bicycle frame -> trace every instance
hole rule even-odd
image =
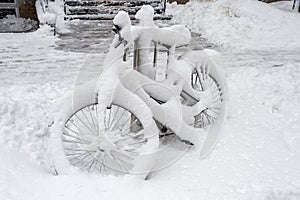
[[[160,169],[176,160],[185,152],[178,148],[175,157],[166,163],[163,154],[168,156],[170,148],[160,148],[159,139],[166,132],[176,134],[176,138],[189,144],[195,144],[200,147],[200,157],[204,157],[209,154],[219,139],[225,117],[225,101],[227,94],[226,83],[220,69],[211,58],[210,54],[216,52],[208,51],[189,51],[178,57],[176,53],[176,48],[188,45],[191,39],[190,31],[183,26],[174,26],[163,28],[157,27],[153,21],[153,8],[145,6],[136,14],[140,21],[139,25],[131,26],[129,15],[121,10],[114,19],[114,26],[115,36],[103,64],[103,70],[99,77],[77,87],[72,96],[67,96],[65,103],[58,119],[51,127],[52,131],[61,133],[62,135],[51,134],[53,143],[56,167],[59,168],[59,173],[68,170],[70,165],[83,168],[89,166],[86,170],[90,171],[94,163],[101,161],[100,173],[103,165],[115,163],[119,166],[116,156],[123,157],[129,166],[120,166],[116,168],[124,168],[127,173],[141,174],[143,178],[150,172]],[[115,146],[116,142],[125,141],[126,137],[134,141],[142,140],[143,144],[140,150],[132,160],[127,157],[125,146]],[[73,162],[77,158],[78,148],[85,152],[79,161]],[[163,64],[159,63],[161,52],[167,53]],[[64,152],[66,156],[59,156],[57,151]],[[128,50],[133,47],[133,59]],[[95,157],[84,160],[91,153]],[[79,144],[75,146],[68,145],[70,142]],[[76,156],[69,159],[70,152]],[[208,131],[204,131],[203,127],[208,127]],[[94,166],[94,171],[100,167]],[[124,112],[119,114],[120,108]],[[126,112],[126,119],[122,118]],[[106,162],[105,158],[111,159]],[[104,137],[110,135],[109,139]],[[147,12],[144,16],[142,12]]]
[[[131,26],[131,22],[124,32],[120,32],[119,38],[128,38],[124,47],[124,53],[123,58],[125,58],[130,46],[134,46],[134,54],[133,69],[138,72],[131,78],[139,77],[141,84],[152,84],[162,88],[166,87],[175,93],[177,97],[187,99],[189,105],[181,105],[183,114],[183,121],[185,121],[185,125],[190,124],[195,114],[200,113],[209,107],[207,106],[215,103],[209,93],[212,92],[207,90],[207,86],[201,86],[202,90],[195,90],[191,83],[195,76],[205,78],[210,77],[214,83],[216,88],[219,92],[218,94],[223,102],[226,96],[227,86],[220,68],[214,62],[209,55],[210,51],[187,52],[176,59],[176,48],[188,45],[191,38],[190,32],[186,27],[176,25],[171,27],[164,28],[160,28],[155,25],[152,18],[145,19],[141,17],[139,26]],[[208,119],[209,122],[217,120],[214,126],[210,127],[212,137],[206,137],[204,144],[204,149],[201,153],[202,158],[209,154],[220,135],[225,115],[225,104],[223,103],[220,109],[221,115],[218,119]],[[158,46],[160,45],[167,49],[167,62],[164,68],[164,75],[161,79],[156,76],[157,72],[157,59],[159,51]],[[161,103],[165,103],[168,98],[161,98],[162,91],[154,91],[148,90],[147,93],[152,95],[152,97]],[[151,42],[153,45],[153,63],[146,59],[151,48]],[[174,131],[178,133],[179,137],[185,138],[181,131]],[[196,131],[192,129],[186,128],[185,133]],[[126,79],[124,79],[124,84],[126,84]],[[149,107],[154,106],[149,103]],[[167,127],[171,124],[165,124]],[[175,119],[176,122],[181,123]]]

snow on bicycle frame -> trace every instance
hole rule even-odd
[[[113,20],[116,32],[119,36],[119,41],[125,41],[126,45],[123,57],[126,60],[127,47],[134,42],[134,53],[133,68],[142,74],[151,79],[151,81],[147,80],[144,76],[141,76],[142,82],[145,85],[144,90],[153,97],[161,102],[166,102],[166,100],[176,93],[175,89],[181,93],[177,95],[196,105],[190,106],[182,105],[178,107],[182,114],[183,122],[177,130],[173,130],[179,137],[192,143],[199,135],[194,135],[196,131],[184,124],[191,124],[197,114],[202,113],[206,118],[207,122],[210,126],[202,144],[200,156],[203,157],[207,156],[213,148],[220,136],[222,130],[225,117],[225,105],[227,97],[227,85],[222,70],[216,63],[218,60],[218,53],[212,50],[194,51],[185,52],[177,60],[175,52],[176,48],[188,45],[191,39],[191,33],[187,28],[181,25],[175,25],[170,27],[158,28],[153,21],[153,8],[150,6],[143,6],[141,10],[137,13],[136,18],[139,22],[138,26],[132,26],[125,12],[120,12]],[[167,50],[167,63],[159,74],[157,63],[158,45],[164,46]],[[172,123],[178,124],[178,120],[170,120],[175,113],[173,112],[165,119],[161,119],[161,111],[156,114],[154,110],[153,115],[157,121],[164,122],[167,127],[172,129]],[[153,63],[149,57],[152,42],[153,46]],[[164,88],[165,86],[174,93],[167,97],[168,93]],[[204,127],[206,124],[198,124],[198,127]],[[148,107],[155,107],[155,105],[149,103]],[[171,89],[175,82],[176,84],[174,90]],[[172,107],[168,110],[173,110],[177,108]],[[149,86],[149,85],[153,86],[153,92]],[[194,80],[199,78],[207,80]],[[213,116],[208,115],[209,111]],[[146,102],[148,100],[142,99]],[[165,121],[168,120],[169,124]]]
[[[153,7],[144,5],[135,17],[139,20],[139,25],[132,26],[128,14],[122,11],[117,14],[113,20],[115,36],[103,64],[103,71],[97,80],[93,80],[75,89],[72,99],[73,104],[66,104],[60,120],[52,128],[52,132],[63,134],[58,136],[53,134],[53,147],[54,166],[56,170],[63,173],[75,167],[90,172],[95,171],[106,174],[132,173],[145,177],[151,172],[162,168],[174,162],[183,152],[180,148],[171,160],[164,159],[163,155],[168,155],[168,148],[162,148],[162,144],[159,144],[159,138],[169,134],[176,134],[180,141],[192,145],[200,146],[200,156],[205,157],[210,153],[219,138],[225,116],[225,102],[227,90],[223,74],[211,57],[215,57],[215,52],[211,50],[191,51],[186,52],[177,58],[175,51],[177,47],[188,45],[191,39],[190,30],[180,25],[162,28],[157,27],[153,20]],[[158,59],[162,54],[158,47],[163,46],[167,51],[166,63],[159,66]],[[130,51],[133,47],[133,59]],[[204,127],[208,127],[208,131],[204,131]]]

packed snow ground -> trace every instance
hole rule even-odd
[[[83,71],[88,75],[101,70],[99,54],[67,52],[55,49],[57,40],[45,26],[34,33],[18,34],[1,34],[0,41],[0,151],[0,199],[26,200],[39,199],[188,199],[256,199],[278,200],[285,199],[300,200],[300,44],[296,36],[299,31],[300,14],[284,11],[270,5],[248,0],[243,4],[239,1],[220,0],[215,2],[193,2],[183,6],[169,5],[175,13],[175,20],[181,23],[186,23],[194,30],[200,32],[210,40],[220,45],[220,49],[229,86],[230,98],[228,116],[222,138],[216,148],[208,158],[200,160],[196,151],[192,149],[173,165],[156,173],[147,181],[138,181],[128,177],[104,177],[97,175],[74,174],[54,176],[50,173],[49,166],[51,160],[48,155],[48,126],[54,114],[51,110],[55,101],[73,88],[77,73],[81,66],[89,66]],[[239,13],[243,13],[239,19],[230,17],[220,18],[225,15],[222,9],[218,9],[225,5],[236,14],[236,9],[242,9]],[[193,12],[193,22],[187,20],[185,13],[191,12],[195,8],[200,9]],[[250,14],[262,24],[254,23],[248,18]],[[272,29],[274,34],[268,35]]]

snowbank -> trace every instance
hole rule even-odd
[[[31,159],[35,160],[40,164],[48,165],[47,161],[49,160],[48,156],[48,144],[49,134],[48,127],[51,123],[53,119],[52,113],[51,113],[53,101],[64,94],[59,85],[50,84],[42,85],[20,86],[15,86],[5,90],[0,87],[0,94],[1,98],[0,107],[0,114],[1,118],[0,125],[0,144],[8,151],[20,151],[26,153]]]
[[[268,4],[254,0],[227,0],[207,1],[193,0],[185,5],[178,5],[174,4],[168,5],[167,12],[174,15],[174,21],[177,23],[184,24],[191,28],[194,31],[203,33],[204,36],[213,42],[226,47],[247,48],[255,49],[282,48],[288,48],[299,47],[300,43],[300,38],[298,34],[300,31],[300,17],[299,13],[287,12]]]
[[[56,39],[48,26],[43,26],[34,32],[13,34],[11,33],[2,33],[0,39],[0,138],[0,146],[4,148],[8,151],[20,151],[26,154],[32,159],[37,161],[37,163],[47,165],[48,137],[49,139],[48,125],[52,122],[54,114],[52,112],[55,100],[57,100],[67,92],[72,87],[80,66],[84,57],[78,53],[71,53],[54,50]]]
[[[38,25],[36,21],[30,19],[20,18],[15,17],[17,16],[12,15],[8,15],[6,18],[0,19],[0,33],[3,32],[26,32],[36,30],[38,27]]]

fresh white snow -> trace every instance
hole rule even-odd
[[[199,199],[219,200],[244,199],[280,200],[284,199],[295,200],[300,199],[300,47],[299,29],[300,15],[268,4],[252,0],[243,1],[235,0],[221,0],[217,1],[193,1],[185,5],[168,5],[168,12],[174,13],[174,21],[186,25],[194,31],[202,33],[204,37],[220,45],[221,57],[229,88],[229,110],[222,137],[212,154],[202,161],[199,157],[199,153],[192,148],[174,164],[153,174],[150,180],[140,181],[129,176],[123,177],[107,177],[77,173],[55,176],[51,172],[52,161],[49,155],[48,143],[49,139],[48,127],[56,113],[56,102],[66,93],[73,89],[78,71],[82,67],[80,73],[89,75],[101,70],[100,63],[104,60],[96,60],[101,55],[93,53],[90,55],[82,53],[67,52],[55,49],[57,40],[46,26],[33,33],[9,34],[11,33],[0,34],[0,192],[0,199],[6,200],[61,199]]]
[[[209,1],[193,0],[185,5],[180,5],[172,4],[168,6],[168,13],[174,14],[174,21],[177,23],[186,25],[194,31],[199,31],[207,38],[213,42],[226,47],[245,49],[249,48],[254,49],[290,48],[296,48],[300,46],[300,39],[298,35],[300,26],[299,13],[287,12],[276,7],[256,0],[225,0]]]

